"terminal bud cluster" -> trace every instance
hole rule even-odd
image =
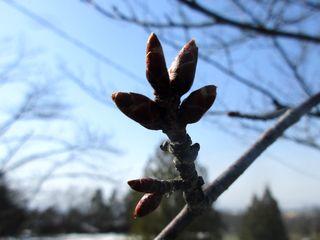
[[[152,33],[149,37],[146,50],[146,77],[153,89],[155,98],[153,100],[141,94],[135,93],[116,92],[112,94],[112,98],[118,108],[128,117],[145,127],[152,130],[161,130],[170,138],[167,142],[170,146],[168,151],[172,153],[175,157],[174,162],[176,167],[180,173],[181,179],[173,180],[160,180],[149,178],[145,178],[128,181],[129,186],[137,191],[145,193],[137,205],[134,214],[135,217],[141,217],[147,215],[158,207],[164,194],[168,192],[179,190],[184,191],[185,197],[188,204],[194,204],[194,200],[188,202],[188,199],[194,199],[203,201],[203,193],[201,187],[203,183],[202,178],[197,175],[193,162],[196,158],[200,147],[195,148],[196,144],[191,145],[191,140],[189,136],[186,132],[186,125],[198,122],[213,104],[216,96],[216,87],[212,85],[205,86],[192,92],[181,103],[181,97],[189,91],[192,86],[195,75],[198,56],[198,49],[194,40],[192,40],[185,44],[172,63],[169,69],[167,68],[161,44],[156,35]],[[192,196],[193,189],[197,196]]]

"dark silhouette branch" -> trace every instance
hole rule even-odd
[[[281,37],[300,41],[304,41],[319,44],[320,42],[320,37],[318,36],[309,35],[304,33],[293,32],[282,30],[267,27],[263,25],[257,24],[253,24],[249,22],[242,22],[229,18],[222,16],[217,13],[202,6],[195,1],[185,0],[178,0],[187,6],[192,9],[203,14],[208,17],[212,18],[216,23],[221,25],[225,25],[237,28],[241,30],[251,31],[263,35],[270,37]]]
[[[22,166],[34,161],[45,161],[47,158],[70,152],[71,151],[76,150],[80,151],[79,149],[73,148],[67,149],[69,148],[60,148],[62,149],[57,149],[49,150],[28,155],[20,159],[16,162],[9,166],[5,169],[5,173],[7,171],[9,172],[21,167]]]
[[[253,12],[251,11],[243,4],[238,0],[232,0],[232,3],[251,19],[254,23],[260,25],[261,23],[260,19],[256,16],[255,16]]]
[[[5,170],[4,170],[6,166],[10,161],[10,160],[14,158],[15,156],[26,143],[33,137],[33,133],[32,132],[20,137],[19,136],[18,142],[13,148],[9,149],[8,153],[2,158],[0,166],[0,172],[5,172]]]
[[[320,150],[320,144],[316,142],[316,140],[309,137],[306,137],[302,138],[297,136],[287,135],[289,134],[284,134],[280,137],[291,142],[305,146],[316,150]],[[241,126],[246,129],[252,131],[259,133],[263,133],[263,129],[258,127],[242,123]]]
[[[68,156],[65,160],[59,161],[53,164],[50,168],[39,180],[34,188],[31,199],[30,198],[31,201],[38,195],[42,188],[44,184],[45,183],[50,180],[54,180],[59,178],[85,178],[97,180],[107,182],[114,184],[118,184],[118,181],[117,181],[106,174],[102,174],[97,171],[93,172],[71,172],[55,173],[57,170],[65,165],[69,164],[72,160],[73,156]]]
[[[101,6],[101,5],[94,1],[88,0],[79,0],[81,1],[89,4],[97,11],[104,16],[114,20],[119,20],[130,23],[134,23],[144,27],[153,28],[151,27],[158,28],[182,28],[186,29],[197,28],[204,28],[211,27],[215,25],[215,21],[210,21],[195,23],[176,22],[169,20],[166,22],[159,22],[147,21],[141,20],[135,16],[129,16],[115,9],[112,13]]]
[[[271,145],[290,127],[296,123],[314,107],[320,103],[320,93],[318,93],[295,108],[287,111],[277,122],[274,126],[265,131],[257,141],[236,161],[233,164],[205,189],[206,195],[211,203],[212,203],[235,182],[254,161]],[[159,240],[170,239],[174,239],[197,215],[197,213],[189,211],[186,206],[162,231],[155,239]]]
[[[283,138],[292,142],[303,145],[304,146],[305,146],[318,150],[320,150],[320,144],[319,144],[316,142],[311,140],[307,140],[307,139],[294,136],[290,136],[284,135]]]
[[[318,111],[314,111],[316,112],[311,112],[310,115],[314,117],[320,117],[320,112]]]
[[[106,101],[105,96],[107,95],[106,90],[104,87],[100,86],[99,91],[90,86],[85,83],[84,83],[83,79],[82,79],[76,75],[72,71],[62,64],[60,64],[59,68],[64,75],[74,83],[82,90],[99,103],[110,105],[110,101]]]
[[[253,120],[259,120],[263,121],[272,120],[277,118],[281,116],[288,108],[283,108],[278,110],[277,110],[261,114],[242,113],[237,111],[233,111],[227,112],[227,114],[229,117],[246,119]]]
[[[226,115],[232,118],[234,118],[250,120],[264,121],[273,120],[279,117],[286,111],[291,108],[287,106],[282,106],[281,108],[271,111],[263,113],[248,113],[237,111],[211,111],[207,114],[210,116]],[[319,112],[310,112],[306,114],[309,117],[317,118],[320,117],[320,116]]]
[[[298,68],[298,66],[291,60],[289,56],[285,50],[281,45],[276,39],[273,39],[273,43],[275,47],[275,48],[279,53],[282,58],[285,62],[288,67],[292,72],[293,75],[304,92],[309,96],[313,95],[312,94],[312,92],[306,82],[303,76],[299,73]]]

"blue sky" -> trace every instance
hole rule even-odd
[[[0,40],[8,38],[18,46],[22,43],[26,49],[37,49],[41,51],[35,60],[46,66],[47,72],[51,74],[61,76],[58,70],[59,63],[63,62],[76,73],[81,73],[84,80],[89,84],[95,84],[94,78],[97,70],[105,83],[109,94],[115,91],[139,92],[151,97],[152,91],[145,79],[145,46],[148,35],[146,31],[136,26],[109,20],[99,15],[87,5],[78,0],[62,1],[51,0],[43,1],[30,0],[16,2],[41,16],[70,35],[111,59],[116,63],[125,67],[141,79],[134,81],[120,72],[91,56],[87,53],[51,32],[31,19],[25,16],[4,2],[0,2],[1,23],[0,32]],[[286,208],[307,207],[319,204],[320,194],[319,184],[320,176],[315,169],[319,169],[318,152],[280,140],[268,149],[239,180],[226,191],[217,202],[217,206],[221,208],[235,209],[244,208],[250,201],[253,193],[262,193],[266,184],[270,186],[281,206]],[[109,154],[105,164],[111,175],[115,174],[120,183],[116,186],[124,193],[128,188],[125,182],[129,179],[139,178],[146,161],[151,157],[161,141],[165,136],[160,132],[149,131],[127,118],[116,108],[96,102],[84,93],[67,79],[63,76],[58,85],[63,89],[63,98],[72,103],[73,108],[70,114],[80,122],[86,122],[99,131],[110,133],[111,137],[111,144],[124,152],[120,155]],[[188,131],[194,142],[199,142],[201,146],[199,157],[199,162],[207,168],[211,181],[235,160],[256,140],[251,134],[242,138],[230,136],[204,118],[201,122],[188,127]],[[234,94],[246,94],[242,91],[237,91],[237,85],[224,80],[222,75],[199,60],[194,90],[206,83],[218,85],[218,96],[217,105]],[[78,187],[104,187],[107,191],[114,186],[99,182],[81,180],[75,182],[60,179],[49,181],[45,186],[44,193],[59,188],[67,189],[71,186]],[[177,52],[168,46],[163,45],[168,66]],[[50,130],[55,134],[60,135],[59,126],[55,126]],[[13,95],[3,94],[2,98],[11,99]],[[238,54],[245,56],[249,53],[244,52]],[[105,96],[106,100],[110,101],[110,96]],[[164,4],[156,7],[164,8]],[[15,93],[14,98],[20,98]]]

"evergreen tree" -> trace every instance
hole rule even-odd
[[[22,229],[21,230],[22,225],[26,219],[26,211],[17,201],[19,197],[18,193],[9,188],[8,184],[5,180],[4,176],[0,171],[0,236],[11,236],[18,235]]]
[[[28,229],[32,229],[33,234],[40,235],[52,235],[57,234],[64,233],[66,229],[64,228],[68,227],[63,224],[63,217],[62,213],[57,210],[56,208],[52,207],[48,207],[48,208],[42,211],[41,212],[36,210],[32,212],[30,212],[29,217],[29,221],[27,225]]]
[[[269,189],[267,187],[261,200],[254,196],[251,206],[248,209],[244,215],[242,224],[240,232],[240,239],[243,240],[287,240],[288,238],[285,226],[281,217],[281,213],[277,203],[273,197]]]
[[[135,219],[132,218],[132,212],[142,195],[134,191],[129,193],[126,201],[128,205],[128,217],[130,220],[131,232],[142,236],[146,239],[150,239],[155,235],[160,232],[165,225],[178,213],[185,204],[182,194],[182,192],[176,192],[164,197],[158,209],[154,212],[146,217]],[[202,239],[216,239],[218,240],[222,238],[222,232],[223,226],[220,215],[213,209],[211,209],[202,216],[197,219],[184,233],[179,236],[179,239],[196,239],[195,235],[201,231]],[[164,152],[159,149],[156,152],[155,156],[148,161],[144,171],[144,177],[151,177],[159,179],[171,179],[178,176],[178,173],[172,163],[172,155]],[[201,176],[205,177],[206,173],[204,167],[198,167]]]
[[[111,230],[113,225],[112,219],[113,219],[111,208],[105,201],[103,197],[103,193],[101,189],[97,189],[99,190],[96,190],[91,200],[91,203],[89,211],[89,216],[91,225],[96,228],[100,232],[107,232]]]
[[[113,228],[112,231],[115,232],[128,232],[128,228],[127,214],[126,210],[125,201],[123,197],[118,197],[117,191],[115,190],[114,189],[108,200],[108,204],[110,208],[112,216],[112,219],[109,220],[112,221]]]

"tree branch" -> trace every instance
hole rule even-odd
[[[209,21],[194,23],[176,22],[169,20],[166,22],[160,22],[146,21],[142,20],[135,16],[129,16],[115,9],[112,13],[108,11],[99,4],[94,1],[90,0],[79,0],[81,1],[91,5],[94,9],[104,16],[110,19],[116,20],[120,20],[125,22],[137,24],[143,27],[167,28],[182,28],[186,29],[197,28],[204,28],[211,27],[215,25],[215,21]]]
[[[207,114],[211,116],[224,115],[228,116],[232,118],[244,119],[248,120],[265,121],[273,120],[279,117],[286,111],[292,107],[286,106],[282,106],[281,108],[273,110],[268,112],[260,113],[248,113],[237,111],[211,111]],[[318,118],[320,117],[320,113],[318,112],[309,112],[308,114],[307,112],[308,117]]]
[[[278,109],[273,111],[261,114],[253,114],[243,113],[236,111],[231,111],[226,114],[230,117],[246,119],[253,120],[259,120],[263,121],[272,120],[281,116],[288,108],[281,108],[283,109]]]
[[[183,0],[177,0],[186,5],[190,8],[207,16],[211,18],[217,22],[217,23],[222,25],[226,25],[237,28],[241,30],[252,31],[266,36],[273,37],[282,37],[296,40],[309,42],[319,44],[320,42],[320,37],[318,36],[309,35],[304,33],[293,32],[271,28],[261,25],[253,24],[249,22],[242,22],[232,19],[224,17],[202,6],[195,1]]]
[[[225,191],[228,189],[261,154],[264,151],[278,139],[285,131],[287,129],[296,123],[315,106],[320,103],[320,92],[308,99],[296,108],[287,111],[278,121],[274,126],[265,131],[257,141],[235,162],[204,190],[211,204]],[[188,210],[185,206],[182,211],[169,223],[155,239],[160,240],[173,239],[198,215]]]
[[[309,86],[307,85],[305,80],[301,74],[299,73],[298,66],[291,60],[289,56],[285,50],[281,45],[276,39],[273,39],[273,43],[275,47],[275,48],[279,53],[282,58],[288,67],[292,72],[293,75],[302,89],[308,96],[312,96],[312,91],[311,91]]]

